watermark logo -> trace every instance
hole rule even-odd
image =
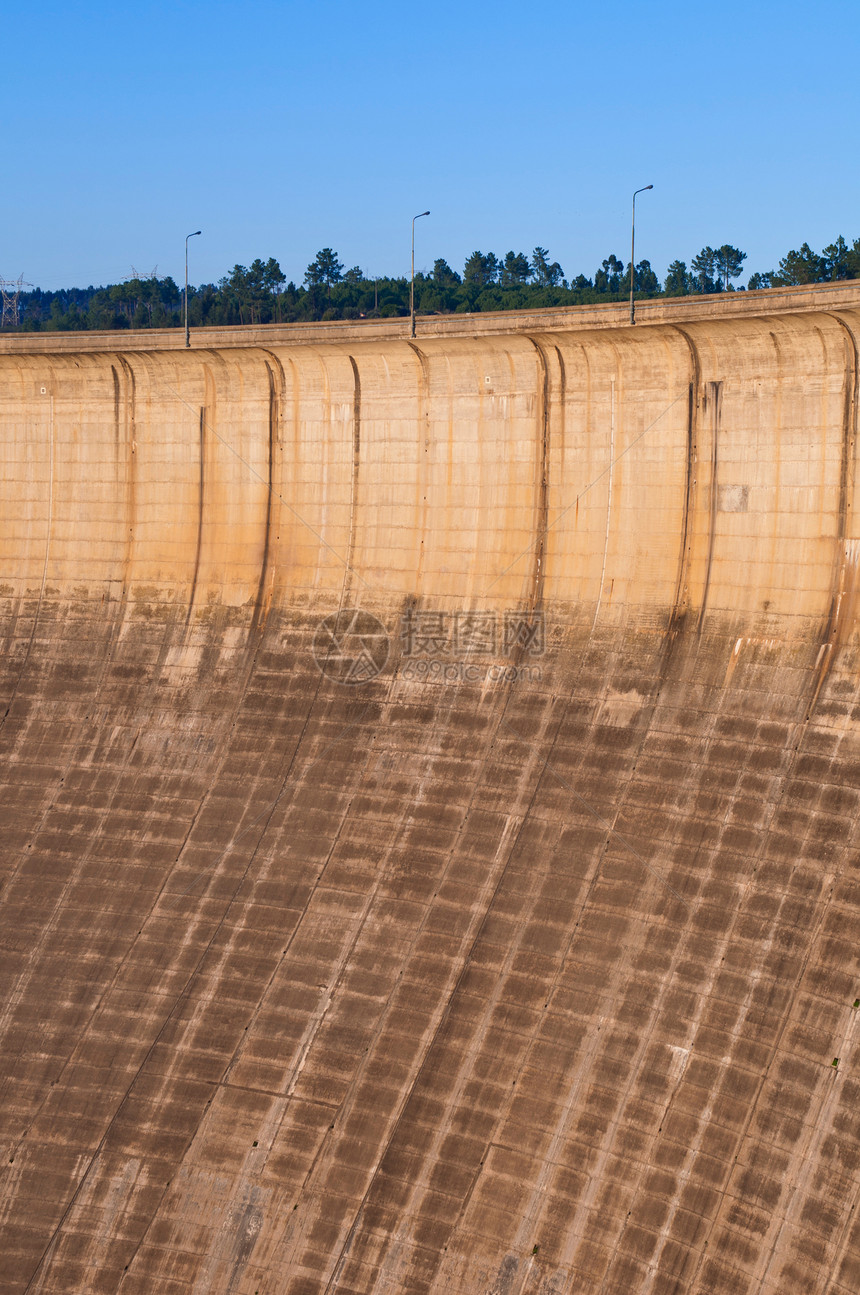
[[[530,659],[543,656],[546,642],[544,615],[539,612],[441,612],[409,610],[400,616],[398,635],[401,655],[400,673],[404,679],[450,683],[540,682],[541,670]],[[353,687],[371,681],[386,668],[392,643],[385,626],[376,616],[359,608],[345,608],[326,617],[315,629],[312,647],[314,661],[325,676]],[[509,661],[514,654],[518,664]]]
[[[346,685],[355,686],[371,681],[386,667],[390,651],[390,640],[386,628],[377,617],[359,608],[345,608],[328,616],[317,626],[312,643],[312,653],[317,666],[324,675]]]

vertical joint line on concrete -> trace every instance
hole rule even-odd
[[[543,596],[548,530],[549,492],[550,383],[549,364],[543,348],[534,338],[529,337],[537,353],[539,385],[538,393],[537,444],[538,462],[535,531],[536,537],[534,545],[535,555],[532,577],[532,586],[528,599],[528,610],[530,615],[542,604]]]
[[[357,501],[360,465],[361,441],[361,386],[359,370],[355,358],[350,354],[349,359],[354,379],[353,398],[352,467],[348,544],[345,569],[340,602],[341,609],[347,604],[351,593],[355,552],[358,501]]]
[[[610,379],[610,449],[608,478],[608,493],[604,544],[600,582],[591,632],[593,634],[597,624],[605,581],[605,577],[611,522],[611,515],[614,481],[616,417],[616,379],[614,375]]]
[[[202,549],[203,522],[205,479],[205,443],[206,409],[205,405],[199,408],[199,475],[198,498],[198,520],[197,537],[194,570],[187,614],[185,623],[187,628],[190,621],[195,601],[198,582]]]
[[[53,511],[55,440],[54,413],[54,396],[52,391],[50,398],[49,472],[48,483],[48,510],[44,562],[39,599],[40,604],[45,592],[49,559],[53,517]]]
[[[715,544],[718,506],[718,443],[721,417],[722,381],[708,381],[707,386],[707,394],[710,398],[711,430],[711,471],[709,487],[709,524],[707,558],[701,606],[697,623],[697,635],[701,635],[706,610]]]

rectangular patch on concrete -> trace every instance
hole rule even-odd
[[[719,512],[746,513],[748,509],[749,485],[720,485],[718,489],[718,502]]]

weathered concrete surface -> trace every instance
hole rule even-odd
[[[858,859],[857,385],[860,288],[838,287],[642,307],[634,330],[616,309],[421,322],[413,345],[400,324],[198,332],[188,353],[174,334],[1,338],[3,745],[0,1286],[4,1292],[288,1292],[443,1292],[512,1295],[804,1292],[855,1295],[860,1286]],[[547,654],[436,652],[460,677],[420,676],[398,633],[404,614],[467,612],[546,616]],[[376,614],[392,635],[392,655],[381,675],[353,688],[319,672],[310,647],[319,620],[340,606]]]

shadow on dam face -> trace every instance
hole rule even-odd
[[[0,1283],[4,1292],[462,1293],[466,1295],[854,1293],[860,1286],[857,1036],[860,777],[856,485],[858,288],[645,309],[635,330],[599,313],[522,315],[492,324],[437,321],[414,340],[349,328],[201,332],[189,353],[163,335],[4,339],[0,363],[2,446],[2,725]]]

